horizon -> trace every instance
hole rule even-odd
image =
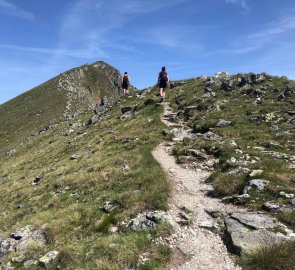
[[[171,80],[180,80],[207,75],[211,76],[220,71],[227,71],[231,74],[252,72],[257,73],[265,72],[271,75],[286,76],[290,79],[295,79],[295,73],[292,63],[295,59],[295,42],[293,33],[295,29],[295,4],[290,0],[277,1],[273,0],[256,2],[249,0],[213,0],[209,1],[179,0],[147,1],[139,0],[78,0],[72,1],[66,0],[61,3],[56,0],[41,3],[35,0],[29,0],[24,3],[14,0],[0,0],[1,64],[0,80],[1,84],[0,105],[13,98],[70,69],[98,61],[103,61],[118,69],[121,73],[128,71],[131,77],[131,83],[140,90],[156,84],[158,70],[165,65]],[[164,11],[166,16],[162,17]]]

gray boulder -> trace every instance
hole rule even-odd
[[[233,82],[229,80],[225,80],[223,81],[222,82],[220,88],[221,90],[228,91],[232,91],[234,88]]]
[[[4,259],[8,254],[8,253],[12,251],[16,253],[17,256],[14,258],[22,258],[27,250],[29,246],[33,244],[40,247],[45,245],[46,241],[45,236],[43,230],[37,229],[39,230],[33,230],[32,226],[29,225],[17,231],[10,234],[11,238],[7,238],[0,235],[0,261]]]
[[[243,167],[238,167],[238,168],[229,172],[228,173],[229,176],[241,176],[247,174],[249,174],[250,170],[250,169]]]
[[[189,106],[185,107],[183,112],[185,119],[188,119],[193,116],[194,112],[196,112],[200,110],[199,106]]]
[[[15,247],[15,251],[19,254],[21,255],[26,252],[29,246],[33,244],[40,247],[45,245],[46,244],[46,240],[45,236],[44,231],[40,229],[34,230],[33,230],[31,226],[26,226],[28,227],[25,227],[23,231],[24,231],[22,238],[18,241]]]
[[[28,260],[23,263],[24,268],[29,269],[33,267],[38,264],[38,261],[36,260]]]
[[[218,127],[226,127],[230,125],[231,123],[231,121],[223,120],[225,119],[220,119],[216,125]]]
[[[262,226],[264,224],[263,221],[264,219],[260,216],[256,222],[255,217],[256,214],[252,214],[250,221],[248,216],[244,218],[241,215],[241,218],[244,223],[239,222],[241,221],[231,217],[226,219],[225,223],[226,227],[226,235],[228,242],[228,246],[231,251],[239,255],[250,252],[254,251],[260,247],[266,245],[271,245],[280,241],[284,240],[284,236],[275,233],[271,231],[267,230],[267,227],[263,227],[258,229],[255,228]],[[247,224],[251,224],[251,226],[247,228]],[[274,223],[271,223],[272,227],[273,228]],[[270,222],[267,220],[266,224]]]
[[[48,253],[39,259],[40,266],[41,265],[45,267],[45,268],[49,268],[57,261],[59,253],[58,251],[52,251]]]
[[[80,155],[76,154],[72,155],[70,158],[71,160],[75,160],[80,158]]]
[[[260,214],[255,212],[248,212],[244,213],[234,213],[231,215],[231,219],[235,219],[236,220],[243,225],[249,228],[256,229],[256,230],[261,229],[271,229],[277,226],[276,220],[273,218],[264,214]]]
[[[246,185],[243,191],[243,194],[246,194],[251,190],[263,191],[265,187],[269,184],[269,182],[268,180],[258,179],[252,179],[254,180],[250,180]]]
[[[16,240],[20,240],[24,237],[27,237],[32,231],[32,226],[29,225],[17,231],[10,234],[10,237]]]
[[[34,180],[33,179],[33,184],[37,184],[38,183],[43,179],[44,175],[43,171],[42,173],[37,174]]]
[[[249,201],[250,201],[251,198],[249,194],[244,194],[240,195],[235,195],[222,198],[222,200],[220,201],[227,203],[231,203],[239,205],[239,204],[243,204]]]
[[[208,155],[207,155],[204,153],[198,150],[194,149],[188,149],[184,152],[188,155],[195,157],[197,159],[204,160],[208,159]]]
[[[268,211],[271,212],[276,212],[280,210],[280,205],[274,202],[267,202],[263,204],[263,208]]]
[[[137,231],[142,230],[149,230],[155,228],[155,227],[157,223],[151,220],[147,219],[147,217],[143,215],[144,216],[140,216],[133,219],[128,223],[128,227],[133,230]]]
[[[100,121],[101,117],[102,116],[95,114],[97,115],[93,115],[89,120],[86,125],[88,125],[86,126],[92,125]]]
[[[101,208],[104,211],[108,213],[110,213],[115,210],[115,209],[119,207],[119,204],[115,202],[112,202],[109,201],[105,202]]]
[[[203,134],[202,135],[204,139],[211,140],[221,140],[222,138],[222,137],[210,131],[207,132]]]
[[[9,252],[14,250],[14,249],[16,242],[14,239],[10,239],[5,237],[1,235],[0,236],[0,262],[4,259]]]
[[[127,227],[131,229],[136,231],[145,230],[149,230],[153,229],[159,224],[164,221],[168,222],[174,228],[176,224],[172,217],[166,214],[165,212],[161,211],[155,211],[153,212],[141,213],[137,215],[138,216],[132,219],[127,222]]]

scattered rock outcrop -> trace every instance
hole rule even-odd
[[[44,232],[42,229],[35,229],[29,225],[17,231],[10,234],[10,237],[5,237],[0,235],[0,262],[4,260],[12,251],[15,256],[11,259],[15,262],[24,262],[26,259],[26,254],[29,248],[33,245],[40,248],[46,246],[46,240]]]
[[[284,225],[278,222],[276,219],[261,213],[251,212],[247,212],[245,213],[235,213],[229,216],[225,221],[225,236],[230,250],[237,254],[248,253],[257,249],[262,246],[266,246],[274,244],[280,241],[284,241],[295,237],[294,233],[290,230]]]
[[[264,190],[264,189],[269,183],[269,181],[268,180],[258,179],[253,179],[249,181],[245,187],[243,191],[243,194],[247,194],[249,191],[254,189],[255,190],[260,191]]]

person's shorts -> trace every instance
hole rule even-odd
[[[122,88],[128,90],[129,86],[129,84],[127,83],[122,83]]]
[[[160,81],[159,84],[159,88],[161,88],[166,89],[168,85],[167,82],[168,81]]]

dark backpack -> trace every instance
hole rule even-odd
[[[168,75],[166,71],[162,71],[160,74],[159,79],[160,81],[164,82],[168,81]]]
[[[123,78],[123,83],[127,83],[125,84],[129,83],[128,75],[124,75]]]

